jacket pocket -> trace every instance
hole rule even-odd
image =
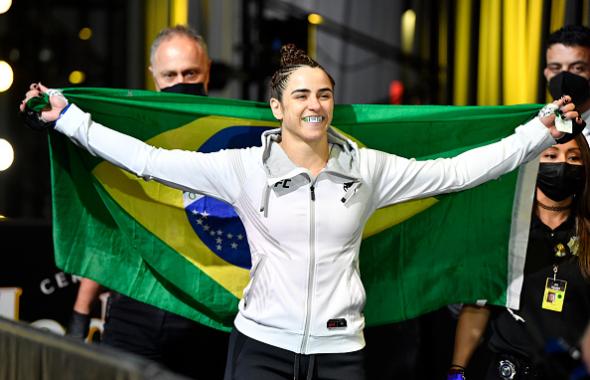
[[[350,291],[350,311],[352,315],[357,315],[361,313],[364,307],[366,299],[366,294],[360,275],[359,270],[355,267],[352,274],[351,278]]]
[[[244,308],[247,309],[249,305],[253,302],[255,297],[256,289],[257,284],[261,281],[260,277],[262,276],[262,270],[264,266],[266,259],[266,255],[259,255],[260,259],[256,263],[254,267],[252,268],[250,276],[251,278],[250,284],[247,289],[244,295]]]

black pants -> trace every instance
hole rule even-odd
[[[159,363],[172,371],[194,379],[221,380],[223,377],[229,334],[204,326],[196,322],[183,317],[135,300],[120,294],[114,293],[108,300],[107,313],[102,342],[106,345],[130,352]]]
[[[364,350],[346,353],[305,355],[299,354],[257,341],[246,336],[234,328],[230,337],[225,376],[225,380],[284,380],[365,380],[364,355]]]

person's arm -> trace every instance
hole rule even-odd
[[[102,290],[102,286],[98,283],[90,279],[82,278],[79,287],[76,300],[73,309],[75,311],[82,314],[90,314],[92,305],[97,299],[99,294]]]
[[[386,153],[367,149],[366,170],[372,172],[373,184],[378,191],[377,208],[409,200],[468,189],[498,177],[515,169],[520,165],[536,157],[546,148],[556,143],[555,137],[564,137],[557,133],[553,124],[555,116],[544,117],[536,117],[524,125],[518,127],[513,134],[504,138],[498,142],[472,149],[454,157],[420,161],[409,159]],[[569,103],[561,108],[567,111],[566,116],[576,118],[578,114],[571,108],[573,104]],[[555,104],[564,104],[562,99]]]
[[[72,337],[84,340],[87,337],[91,320],[90,315],[93,303],[97,300],[99,294],[103,288],[100,284],[92,280],[86,278],[82,278],[79,287],[68,329],[66,334]]]
[[[90,153],[107,161],[146,180],[155,180],[173,188],[215,197],[232,204],[239,194],[244,176],[239,170],[240,151],[232,150],[223,150],[211,153],[157,148],[142,141],[109,128],[93,121],[90,114],[83,111],[74,104],[69,104],[62,95],[39,85],[32,85],[20,107],[22,112],[29,100],[43,94],[53,94],[49,97],[50,107],[40,112],[41,120],[55,124],[54,129],[66,136],[76,144]]]
[[[471,305],[464,305],[459,315],[458,321],[456,329],[453,357],[450,370],[456,369],[463,370],[467,367],[472,356],[479,345],[486,330],[490,315],[490,311],[488,307]]]

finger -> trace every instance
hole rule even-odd
[[[35,97],[39,95],[39,92],[35,90],[29,90],[25,95],[25,99],[27,100],[33,97]]]
[[[24,105],[32,98],[38,96],[39,96],[39,92],[35,90],[30,90],[25,94],[25,98],[22,100],[21,104],[23,105],[23,109],[24,109]]]
[[[39,91],[37,90],[29,90],[25,95],[25,99],[27,100],[31,98],[40,96],[41,95]]]
[[[576,105],[572,103],[569,103],[565,104],[560,107],[560,111],[565,114],[565,113],[576,110],[575,109]]]
[[[40,83],[39,84],[39,89],[43,92],[47,92],[48,88]]]
[[[29,99],[33,98],[31,97],[24,97],[26,98],[22,100],[19,106],[19,108],[21,112],[24,111],[24,110]]]
[[[573,120],[575,120],[579,118],[579,114],[577,111],[573,110],[572,110],[568,112],[564,112],[563,115],[566,119]]]
[[[26,103],[32,98],[40,96],[41,94],[38,88],[38,86],[36,89],[32,89],[26,92],[25,97],[21,102],[20,108],[22,112],[26,106]],[[31,84],[31,88],[33,87]]]
[[[566,104],[568,104],[572,102],[572,100],[570,96],[569,95],[565,95],[560,98],[552,102],[560,107]]]

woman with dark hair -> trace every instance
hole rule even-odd
[[[473,187],[511,171],[566,135],[554,128],[555,113],[558,108],[567,119],[577,119],[576,132],[583,123],[568,96],[545,107],[543,113],[497,143],[471,150],[454,158],[420,161],[362,148],[330,128],[334,105],[334,81],[324,68],[292,45],[283,47],[280,67],[272,78],[270,108],[282,127],[262,133],[262,146],[207,153],[159,149],[95,123],[88,114],[66,101],[60,94],[39,85],[33,84],[20,108],[31,117],[38,116],[25,106],[29,99],[49,91],[51,108],[40,113],[41,122],[55,122],[56,129],[90,152],[146,179],[154,179],[171,186],[216,197],[230,203],[238,213],[246,229],[252,257],[251,279],[244,291],[230,341],[225,379],[364,379],[363,337],[365,292],[359,276],[358,256],[365,222],[376,209],[395,203]]]
[[[525,262],[519,310],[514,310],[465,305],[459,317],[457,328],[454,355],[449,379],[462,379],[464,370],[483,335],[489,318],[493,315],[489,346],[493,354],[486,379],[544,379],[551,380],[568,379],[576,362],[567,358],[568,350],[575,350],[590,318],[590,186],[590,151],[586,138],[579,134],[574,140],[547,148],[541,155],[526,258]],[[556,359],[558,350],[562,353],[560,361]]]

